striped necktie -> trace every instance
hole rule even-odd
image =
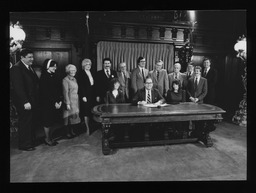
[[[107,70],[107,76],[109,79],[110,75],[109,70]]]
[[[147,97],[147,103],[151,103],[150,91],[146,91],[148,92]]]

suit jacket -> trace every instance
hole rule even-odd
[[[78,74],[77,78],[78,88],[78,93],[80,101],[80,116],[82,117],[90,115],[92,106],[94,106],[95,102],[95,79],[93,75],[92,75],[94,82],[94,83],[92,86],[89,79],[89,77],[85,71],[83,70]],[[83,97],[85,97],[87,98],[87,102],[85,102],[83,101]]]
[[[87,99],[87,101],[91,99],[93,96],[93,92],[94,88],[93,90],[95,84],[95,80],[93,74],[92,76],[94,80],[94,85],[91,85],[90,81],[88,76],[84,70],[82,70],[78,75],[77,77],[78,89],[79,98],[82,99],[84,97],[88,98]]]
[[[144,87],[144,82],[143,77],[140,71],[140,69],[138,66],[137,68],[133,69],[131,73],[131,87],[133,94],[133,95],[140,89]],[[143,69],[145,78],[148,76],[149,71],[147,69]]]
[[[110,72],[111,73],[109,79],[105,73],[104,69],[103,69],[99,71],[98,71],[96,75],[96,80],[95,84],[96,88],[96,96],[99,96],[102,103],[104,100],[105,95],[106,97],[106,93],[110,88],[110,83],[111,79],[116,78],[117,78],[117,74],[116,71],[111,69]]]
[[[158,89],[161,95],[164,96],[165,96],[169,88],[168,78],[167,71],[165,69],[161,69],[159,72],[159,77],[157,80],[157,74],[156,70],[153,70],[149,72],[149,76],[152,77],[153,83],[154,88]]]
[[[215,100],[215,89],[217,81],[218,75],[217,76],[217,71],[213,68],[211,67],[208,72],[204,78],[208,79],[207,80],[208,90],[208,94],[206,96],[204,101],[205,103],[214,104]],[[204,73],[204,68],[203,71]]]
[[[146,101],[145,95],[146,93],[145,87],[143,88],[138,90],[132,100],[132,104],[136,105],[138,102],[139,101]],[[163,102],[165,102],[165,100],[158,90],[154,88],[152,88],[151,93],[151,97],[152,103],[155,103],[159,101],[160,99]]]
[[[178,78],[177,76],[178,81],[179,79],[181,83],[181,89],[185,87],[186,75],[183,73],[179,73]],[[172,73],[168,74],[169,86],[169,87],[172,91],[172,83],[174,79],[175,81],[175,76],[173,71]]]
[[[130,94],[131,80],[131,73],[127,71],[125,73],[124,78],[123,80],[122,73],[123,72],[118,71],[117,74],[118,79],[120,83],[120,88],[118,89],[122,90],[122,93],[123,91],[125,97],[128,99],[130,98]]]
[[[187,90],[188,98],[191,97],[197,98],[199,99],[198,103],[203,103],[203,99],[204,99],[207,93],[207,79],[206,79],[202,77],[201,76],[196,90],[195,87],[194,78],[190,78],[188,81]]]
[[[188,81],[192,76],[194,79],[195,74],[194,71],[192,75],[189,75],[189,72],[186,72],[184,73],[185,75],[184,85],[183,83],[184,87],[183,89],[186,89],[188,82]]]
[[[31,109],[33,109],[38,108],[39,104],[39,79],[35,72],[31,72],[29,69],[28,71],[27,67],[20,61],[14,65],[10,70],[10,76],[11,82],[13,89],[13,101],[18,110],[19,109],[23,110],[24,108],[24,104],[28,102],[31,104]]]
[[[203,76],[203,73],[202,76],[207,79],[208,87],[208,89],[215,88],[215,86],[217,82],[218,74],[217,76],[217,71],[213,68],[211,67],[206,75],[207,76]],[[201,72],[204,72],[204,68],[203,71]]]

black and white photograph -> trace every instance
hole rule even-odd
[[[242,181],[248,181],[247,114],[247,20],[247,9],[219,10],[215,9],[201,10],[146,10],[70,11],[9,11],[9,59],[10,109],[10,158],[9,183],[18,183],[133,182]]]

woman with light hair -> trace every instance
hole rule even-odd
[[[67,76],[62,80],[63,90],[63,94],[64,110],[63,114],[64,122],[64,126],[66,127],[67,133],[67,138],[69,139],[75,137],[76,135],[74,132],[74,130],[79,123],[80,123],[79,110],[78,86],[75,76],[77,71],[77,70],[76,66],[72,64],[68,64],[65,69],[66,71]]]
[[[82,66],[82,71],[79,73],[77,78],[79,87],[78,91],[80,104],[80,118],[85,121],[84,122],[86,127],[86,134],[89,135],[90,135],[89,119],[90,119],[91,115],[91,109],[94,105],[95,100],[94,87],[94,79],[90,71],[92,63],[90,59],[85,58],[82,62],[81,64]]]

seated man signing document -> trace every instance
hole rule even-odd
[[[153,88],[153,82],[151,77],[147,77],[145,80],[144,84],[144,88],[141,89],[137,91],[132,100],[133,105],[134,104],[145,105],[149,104],[160,105],[164,103],[166,101],[157,89]]]

